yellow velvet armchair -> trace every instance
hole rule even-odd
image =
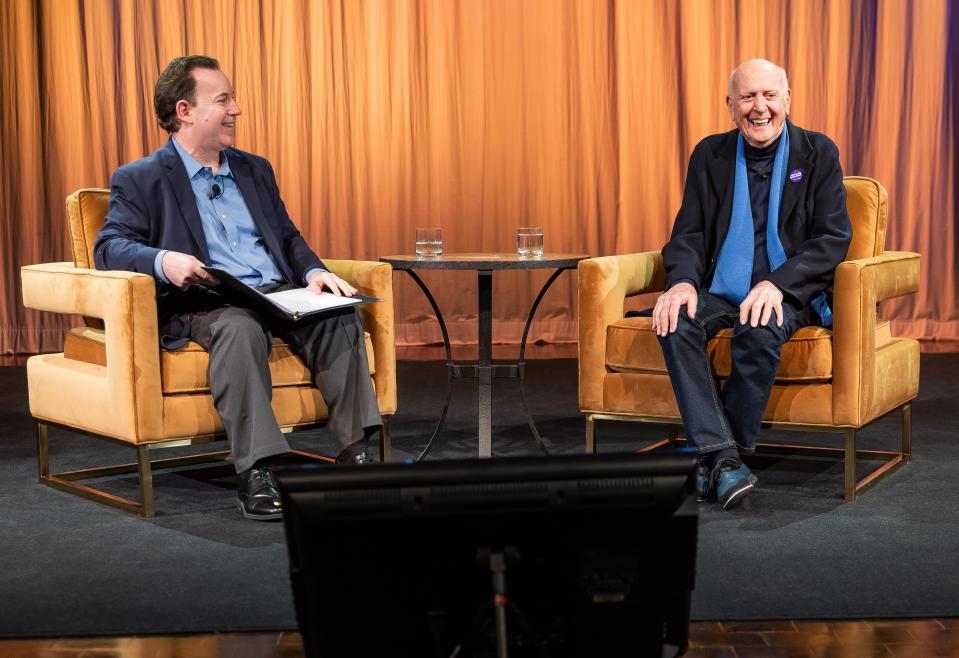
[[[843,437],[842,447],[822,446],[817,451],[841,455],[844,460],[844,498],[850,501],[884,474],[909,461],[911,449],[911,402],[919,392],[919,348],[917,340],[890,336],[889,321],[877,319],[877,302],[917,291],[921,261],[918,253],[884,251],[887,217],[888,194],[878,182],[864,177],[846,177],[847,206],[853,227],[853,239],[845,261],[836,270],[834,293],[834,328],[806,327],[799,330],[784,346],[772,394],[764,414],[764,427],[838,433]],[[660,251],[589,259],[578,264],[579,330],[579,404],[586,417],[586,452],[596,451],[596,420],[630,420],[668,425],[670,438],[646,447],[650,450],[678,437],[681,420],[658,341],[648,317],[623,317],[626,297],[663,290],[665,276]],[[856,450],[857,432],[873,421],[899,408],[902,414],[900,450]],[[707,346],[713,369],[720,381],[729,376],[731,328],[720,332]],[[883,460],[882,464],[861,480],[856,480],[856,458]],[[761,449],[799,450],[801,446],[759,444]]]
[[[41,483],[151,518],[155,513],[152,479],[152,466],[173,466],[227,457],[228,451],[150,461],[154,449],[223,438],[223,424],[215,410],[207,381],[207,354],[200,346],[192,342],[174,351],[159,348],[154,278],[126,271],[96,271],[93,267],[93,245],[107,211],[108,189],[81,189],[68,196],[67,207],[75,262],[32,265],[22,268],[23,305],[38,310],[84,316],[84,324],[67,332],[62,353],[37,355],[27,361],[30,412],[38,424],[38,463]],[[353,284],[363,294],[381,298],[383,302],[361,306],[371,373],[384,426],[379,439],[383,461],[390,458],[389,418],[396,411],[396,370],[391,266],[385,263],[343,260],[325,260],[330,269]],[[281,340],[275,338],[269,363],[273,384],[272,406],[279,424],[284,430],[316,426],[327,418],[327,407],[304,365]],[[134,447],[136,463],[56,473],[50,473],[47,426],[54,425]],[[140,500],[136,501],[110,494],[78,482],[117,473],[139,472]]]

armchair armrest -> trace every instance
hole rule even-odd
[[[920,254],[911,252],[886,252],[879,256],[846,261],[837,266],[834,289],[833,357],[834,421],[838,424],[861,425],[865,410],[869,409],[873,393],[876,345],[875,339],[878,302],[918,291],[920,276]]]
[[[51,263],[21,267],[23,303],[26,307],[49,312],[84,315],[104,319],[107,365],[100,366],[59,358],[56,368],[57,381],[50,381],[50,369],[45,376],[40,374],[41,363],[32,364],[38,375],[29,378],[31,412],[35,417],[63,423],[65,413],[72,420],[66,424],[137,443],[162,438],[162,406],[155,284],[152,277],[126,271],[101,271],[76,267],[70,263]],[[44,362],[49,366],[52,362],[48,357]]]
[[[623,318],[626,297],[643,293],[661,291],[665,284],[665,273],[660,252],[655,251],[627,255],[602,257],[583,260],[578,264],[579,352],[579,394],[581,410],[603,408],[603,380],[606,373],[605,364],[607,326]]]
[[[392,268],[388,263],[369,261],[323,259],[331,271],[358,289],[362,294],[382,298],[382,302],[360,306],[359,310],[366,330],[370,332],[375,362],[375,371],[373,377],[379,408],[382,414],[387,415],[395,413],[397,406],[395,337]]]

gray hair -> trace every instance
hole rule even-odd
[[[734,98],[734,88],[739,70],[745,67],[757,65],[774,68],[781,74],[783,82],[783,89],[788,91],[789,85],[787,75],[785,69],[768,60],[760,58],[754,58],[743,62],[733,69],[729,78],[727,93],[729,98]]]

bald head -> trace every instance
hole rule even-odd
[[[728,84],[728,97],[732,98],[736,97],[738,81],[740,74],[747,75],[755,73],[764,73],[778,77],[781,83],[781,90],[785,93],[789,88],[787,76],[785,69],[766,59],[757,58],[744,61],[741,63],[731,72]]]
[[[771,144],[778,138],[784,128],[786,119],[790,109],[791,99],[786,73],[784,69],[765,59],[752,59],[742,63],[731,72],[728,89],[727,105],[731,118],[736,124],[746,142],[755,147],[761,148]]]

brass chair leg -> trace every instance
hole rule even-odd
[[[38,472],[39,482],[52,488],[130,512],[149,519],[155,517],[155,506],[153,493],[152,466],[150,459],[149,445],[136,445],[137,463],[52,473],[50,471],[48,432],[48,424],[41,422],[37,422]],[[137,471],[141,498],[139,502],[119,496],[76,482],[82,480]],[[160,461],[171,462],[185,462],[195,460],[195,457],[181,457]]]
[[[153,490],[152,467],[150,459],[150,449],[148,445],[139,445],[136,447],[137,453],[137,460],[141,506],[140,515],[146,518],[155,518],[155,504]]]
[[[585,454],[595,454],[595,422],[593,414],[586,414],[586,431]]]
[[[911,457],[911,447],[912,421],[911,402],[907,402],[902,408],[901,439],[901,448],[902,458],[904,462],[909,462]]]
[[[40,483],[65,492],[147,518],[155,517],[155,502],[152,472],[153,468],[176,467],[229,460],[229,451],[223,451],[151,460],[151,449],[178,444],[178,439],[164,444],[152,444],[131,445],[127,442],[93,434],[89,435],[134,448],[138,457],[135,462],[51,473],[49,457],[48,423],[37,422],[38,476]],[[139,501],[112,494],[81,482],[104,477],[137,473],[140,497]],[[329,462],[334,459],[303,451],[291,450],[293,454]],[[388,419],[384,419],[386,455],[390,452]],[[64,427],[71,431],[85,433],[74,428]]]
[[[392,460],[392,452],[390,428],[390,416],[382,416],[382,425],[380,433],[380,462],[387,462]]]
[[[49,460],[48,437],[48,429],[45,423],[37,422],[37,429],[38,463],[38,480],[42,483],[49,475]]]
[[[844,472],[843,497],[846,501],[854,501],[865,491],[873,486],[886,475],[908,462],[911,456],[911,433],[912,425],[911,403],[906,403],[892,410],[900,409],[902,413],[901,445],[899,450],[879,450],[869,449],[857,450],[857,435],[863,428],[809,426],[793,423],[771,423],[763,425],[773,429],[820,431],[842,434],[844,447],[759,443],[758,446],[765,452],[792,454],[813,454],[842,459]],[[671,444],[680,445],[685,441],[688,447],[688,440],[681,438],[683,427],[668,418],[633,417],[589,412],[586,416],[586,454],[596,452],[595,424],[596,420],[630,420],[648,423],[660,423],[667,426],[667,436],[642,448],[639,452],[649,452]],[[858,460],[883,462],[861,480],[856,479]]]
[[[844,497],[846,501],[852,501],[856,499],[856,459],[857,455],[856,450],[856,430],[847,430],[843,432],[844,440]]]

